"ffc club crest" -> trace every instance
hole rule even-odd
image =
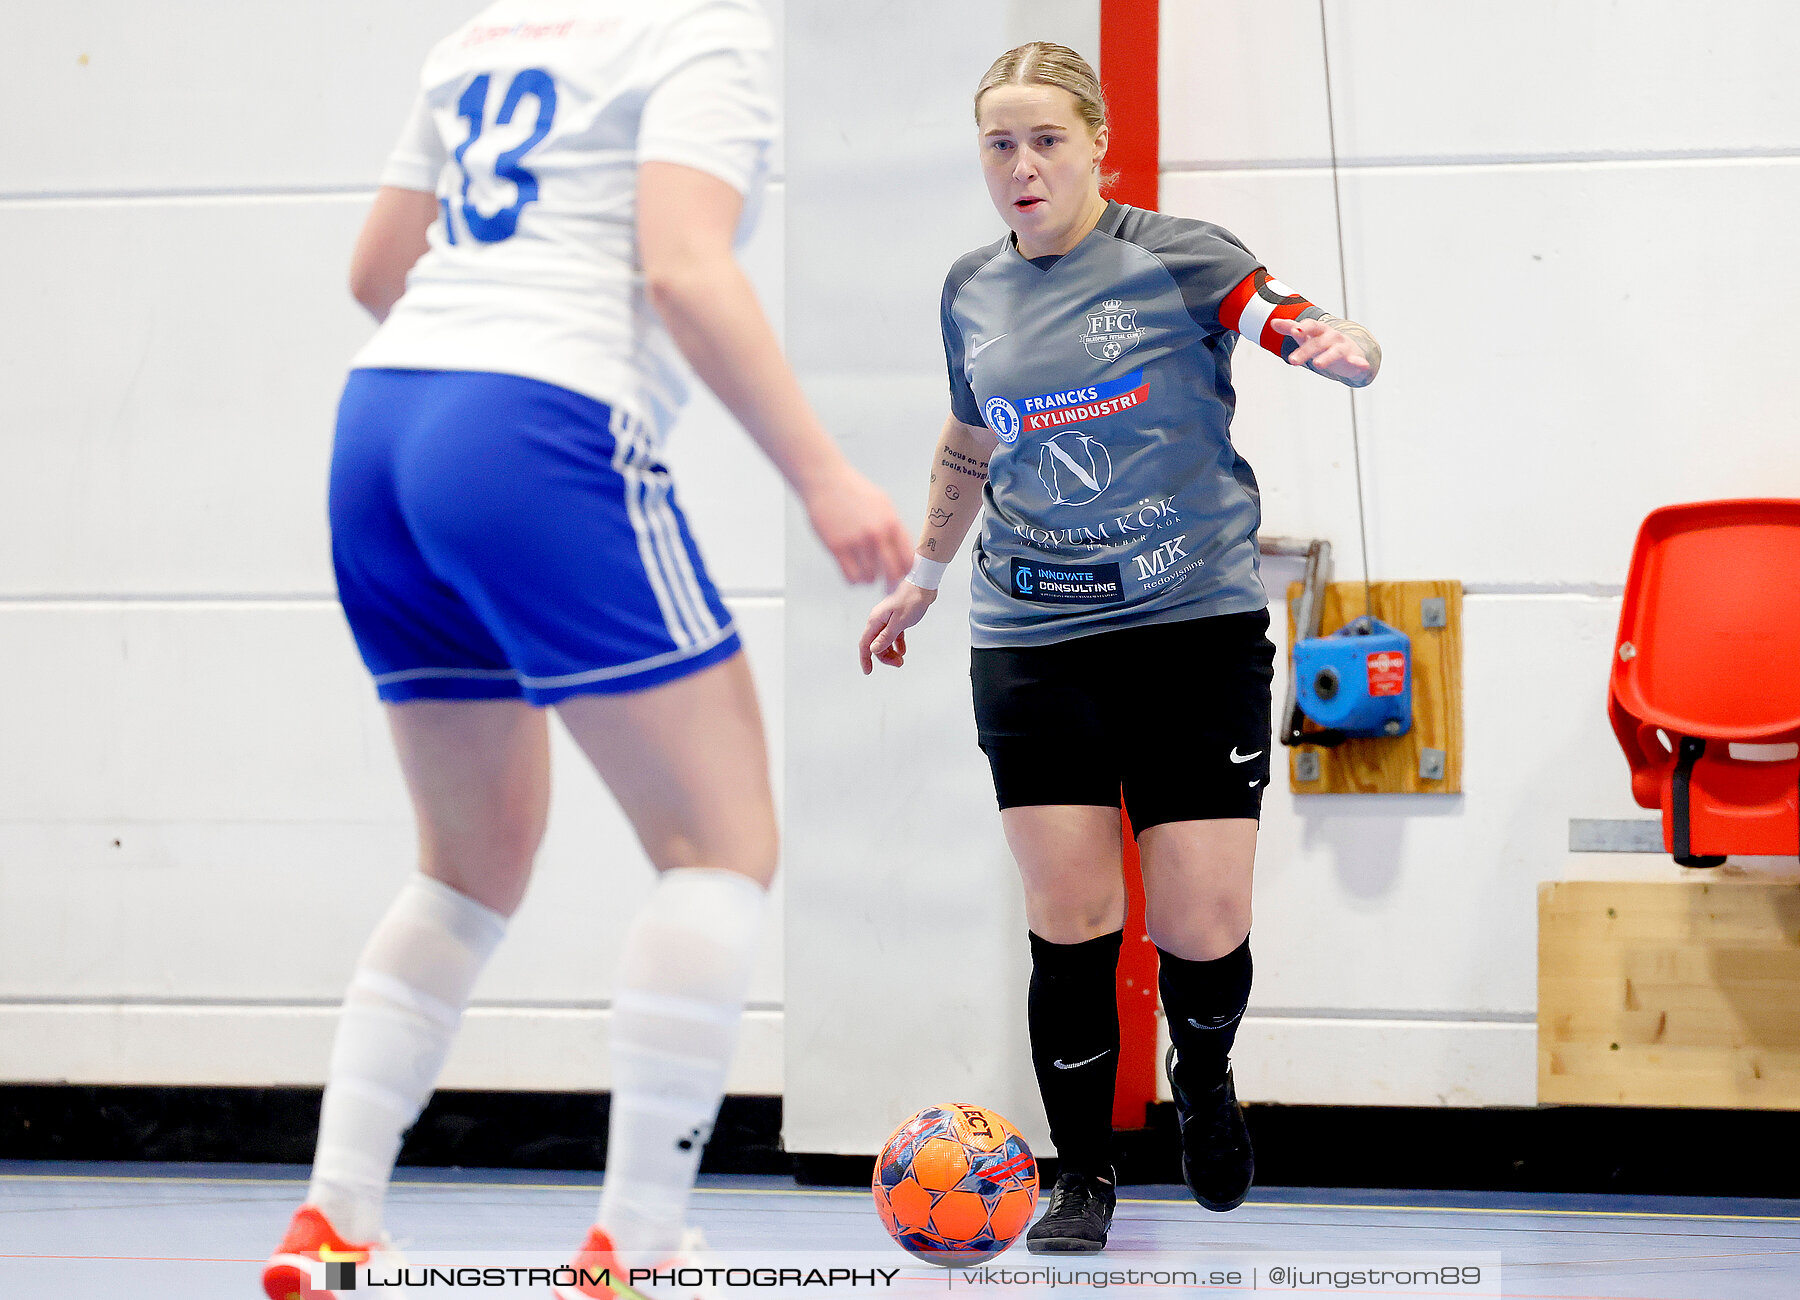
[[[1115,361],[1139,342],[1144,332],[1136,326],[1136,308],[1126,308],[1120,300],[1106,300],[1086,313],[1087,328],[1082,340],[1087,352],[1095,359],[1104,362]]]

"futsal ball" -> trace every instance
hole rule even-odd
[[[974,1265],[992,1258],[1011,1244],[1029,1223],[1038,1196],[1037,1162],[1019,1132],[997,1113],[975,1105],[957,1103],[923,1109],[895,1130],[878,1157],[871,1185],[876,1207],[889,1233],[902,1248],[923,1260],[947,1267]]]

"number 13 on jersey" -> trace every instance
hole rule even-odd
[[[526,97],[536,102],[536,125],[523,140],[495,156],[490,173],[470,152],[484,131],[491,80],[489,72],[474,76],[458,101],[458,115],[468,123],[467,136],[453,153],[457,170],[455,206],[450,196],[440,194],[439,200],[449,243],[458,243],[456,213],[460,213],[464,231],[479,243],[497,243],[514,235],[523,208],[539,196],[538,177],[522,164],[525,158],[549,133],[554,118],[557,97],[554,80],[546,70],[533,68],[519,71],[508,85],[492,123],[496,129],[512,125]],[[471,186],[480,191],[513,191],[512,203],[486,215],[471,197]]]

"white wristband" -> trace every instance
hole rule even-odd
[[[943,575],[948,567],[947,563],[939,562],[921,556],[915,555],[912,567],[906,577],[906,581],[924,590],[936,591]]]

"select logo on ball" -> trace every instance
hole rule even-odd
[[[1019,1132],[999,1114],[975,1105],[956,1103],[925,1108],[904,1122],[888,1140],[877,1160],[871,1185],[876,1207],[889,1233],[900,1246],[918,1258],[946,1267],[975,1265],[997,1256],[1025,1230],[1037,1202],[1038,1178],[1035,1159]]]

